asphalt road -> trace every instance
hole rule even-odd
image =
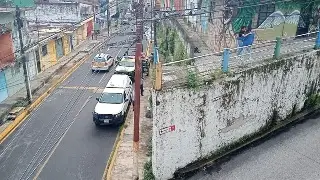
[[[259,180],[311,180],[320,179],[320,117],[314,119],[310,119],[301,124],[296,125],[290,129],[255,147],[253,147],[233,157],[229,161],[224,163],[221,165],[209,168],[205,171],[200,172],[188,179],[192,180]]]
[[[106,85],[109,79],[112,75],[114,69],[107,73],[92,73],[90,68],[91,58],[83,64],[56,89],[32,114],[29,118],[24,121],[0,146],[0,180],[22,180],[35,178],[46,180],[101,180],[102,176],[116,137],[118,132],[118,127],[110,126],[99,128],[95,126],[92,120],[92,112],[96,103],[95,99]],[[126,49],[119,47],[107,48],[101,51],[115,57],[118,53],[122,56]],[[108,42],[115,42],[122,41],[130,37],[127,35],[118,35]],[[126,30],[131,31],[128,27]]]

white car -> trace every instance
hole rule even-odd
[[[125,117],[129,108],[129,106],[132,100],[132,83],[129,77],[125,75],[113,75],[107,85],[100,97],[97,98],[98,103],[96,105],[93,114],[93,120],[96,126],[107,124],[120,124],[125,121]]]
[[[135,57],[133,56],[124,56],[119,63],[115,70],[115,74],[125,74],[129,76],[130,78],[134,78],[135,64]]]
[[[101,54],[97,54],[93,59],[92,63],[91,68],[93,72],[96,71],[109,71],[112,66],[114,65],[114,58],[108,54],[100,53]]]

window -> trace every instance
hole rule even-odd
[[[268,17],[269,16],[275,11],[275,4],[265,4],[267,5],[262,5],[258,7],[258,15],[257,26],[255,27],[259,27]]]
[[[42,56],[46,56],[48,54],[47,49],[47,45],[43,45],[41,49],[42,55]]]
[[[99,102],[102,103],[115,104],[119,104],[123,103],[123,99],[124,97],[122,93],[103,93],[101,97],[100,98]]]
[[[130,67],[135,67],[135,62],[125,61],[123,61],[119,63],[119,66]]]

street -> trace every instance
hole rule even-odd
[[[320,133],[319,129],[320,125],[320,117],[308,120],[301,124],[298,124],[286,131],[257,146],[244,151],[233,157],[227,162],[220,165],[208,168],[204,171],[199,172],[191,178],[187,178],[190,180],[219,180],[217,179],[226,180],[254,180],[258,179],[261,180],[282,180],[286,179],[291,180],[314,179],[320,179],[320,157],[319,153],[320,149]]]
[[[38,179],[51,180],[74,180],[78,179],[95,180],[101,180],[111,151],[118,132],[119,127],[113,126],[96,127],[92,120],[92,112],[96,103],[96,97],[98,97],[112,75],[115,67],[109,72],[91,72],[91,60],[95,54],[92,54],[90,58],[84,63],[55,90],[0,146],[0,172],[2,180]],[[116,58],[117,55],[122,56],[126,49],[121,47],[130,45],[125,43],[116,47],[106,47],[102,52],[110,55]],[[112,43],[129,39],[130,35],[120,34],[111,39],[108,43]],[[132,28],[124,27],[125,32],[130,32]]]

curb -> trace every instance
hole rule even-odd
[[[118,151],[122,140],[124,135],[125,126],[127,125],[127,120],[120,128],[120,135],[119,133],[116,139],[109,157],[107,163],[102,179],[103,180],[111,180],[112,170],[114,168],[115,160],[116,160]]]
[[[127,124],[127,119],[124,124],[120,127],[120,133],[117,137],[114,144],[108,160],[107,163],[102,179],[103,180],[111,180],[112,170],[114,168],[114,164],[117,157],[117,155],[120,145],[121,140],[123,139],[125,127]],[[149,44],[150,45],[149,43],[147,48],[149,48]]]
[[[23,111],[19,114],[13,122],[4,129],[5,130],[0,133],[0,144],[21,124],[30,114],[30,113],[42,103],[46,97],[48,97],[55,88],[62,82],[66,79],[82,64],[89,58],[89,54],[91,54],[96,51],[102,46],[103,42],[100,42],[94,47],[81,59],[72,67],[61,77],[52,84],[48,90],[47,90],[41,95],[33,102]],[[75,57],[82,52],[78,52],[73,56],[71,56],[69,61],[67,61],[54,71],[51,76],[56,74],[57,71],[65,66]],[[37,88],[38,90],[43,87],[44,83]],[[49,77],[44,80],[51,78]]]
[[[98,50],[103,46],[104,42],[108,40],[110,37],[109,35],[107,38],[103,39],[103,41],[96,44],[96,46],[91,49],[87,54],[72,67],[61,77],[51,85],[49,89],[47,90],[41,95],[33,102],[23,111],[16,117],[14,121],[3,130],[0,134],[0,144],[21,124],[30,114],[34,109],[38,107],[45,98],[49,96],[54,89],[62,82],[67,78],[83,63],[89,58],[89,55]],[[66,63],[62,65],[53,72],[52,75],[56,74],[56,72],[67,64],[76,56],[82,52],[79,52],[75,55],[70,57],[70,60],[65,62]],[[39,85],[41,86],[35,89],[39,89],[38,90],[43,87],[43,85]]]
[[[204,167],[209,167],[213,165],[217,161],[229,155],[231,155],[236,152],[248,147],[250,145],[259,141],[260,140],[269,136],[273,133],[279,133],[284,128],[290,128],[289,126],[292,124],[298,123],[302,121],[307,120],[307,118],[315,114],[319,114],[320,112],[320,105],[319,105],[304,112],[299,113],[283,122],[276,125],[274,127],[252,139],[239,146],[229,150],[222,154],[210,159],[204,160],[201,164],[201,160],[198,165],[196,164],[192,165],[191,164],[189,168],[183,168],[179,170],[178,170],[174,173],[179,176],[194,172]]]
[[[0,133],[0,144],[20,125],[30,114],[33,110],[39,106],[44,99],[46,99],[57,86],[67,78],[82,64],[87,60],[89,55],[87,55],[79,61],[78,62],[78,63],[68,70],[64,75],[54,82],[50,88],[41,95],[23,111],[22,111],[20,115],[18,115],[14,121],[7,127],[6,127],[4,131]]]

